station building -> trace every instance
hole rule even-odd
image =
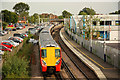
[[[74,33],[83,34],[83,38],[87,38],[89,36],[86,34],[90,33],[90,32],[92,28],[93,39],[98,39],[103,40],[105,38],[107,40],[111,40],[109,41],[116,40],[120,40],[120,35],[117,34],[120,34],[120,15],[91,15],[93,16],[87,15],[79,15],[81,16],[75,15],[77,16],[71,16],[69,22],[70,22],[70,26],[69,26],[70,28]]]
[[[65,30],[70,37],[71,38],[83,47],[92,53],[104,60],[104,61],[109,63],[120,69],[120,45],[119,47],[120,43],[120,15],[91,15],[93,16],[87,15],[79,15],[81,16],[75,15],[77,16],[71,16],[70,19],[64,19],[64,22]]]

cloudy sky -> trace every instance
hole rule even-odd
[[[93,8],[97,13],[102,14],[107,14],[111,12],[113,12],[119,9],[120,9],[119,6],[120,8],[119,3],[120,5],[119,0],[68,0],[70,1],[66,0],[65,1],[63,0],[56,0],[58,1],[53,0],[49,1],[51,0],[20,0],[19,2],[23,2],[27,3],[30,7],[30,11],[29,9],[30,15],[31,15],[35,13],[40,13],[38,14],[45,13],[53,13],[59,15],[61,15],[62,11],[65,10],[66,10],[72,13],[73,14],[78,14],[80,10],[81,10],[85,7]],[[0,10],[8,9],[6,10],[15,11],[12,9],[15,4],[18,3],[18,1],[16,0],[1,0],[0,3]]]

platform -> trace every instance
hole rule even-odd
[[[64,29],[62,29],[61,32],[61,34],[64,38],[65,39],[64,42],[67,41],[66,44],[67,42],[67,46],[68,44],[70,48],[70,45],[74,48],[71,48],[74,52],[75,49],[75,53],[80,52],[77,54],[79,54],[85,57],[86,58],[82,60],[84,60],[84,62],[88,63],[88,66],[92,66],[89,68],[92,68],[94,72],[100,76],[101,78],[104,77],[102,78],[113,79],[120,79],[120,70],[116,68],[112,65],[108,64],[108,63],[103,61],[103,60],[92,53],[91,53],[87,50],[78,44],[73,40],[65,33]],[[100,70],[100,75],[99,73]]]

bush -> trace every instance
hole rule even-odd
[[[3,29],[4,30],[8,24],[5,22],[2,23]]]
[[[3,76],[3,78],[24,78],[28,77],[28,70],[27,72],[28,64],[29,63],[23,56],[22,58],[15,56],[17,55],[12,56],[14,55],[9,55],[6,59],[6,60],[3,64],[2,70]]]

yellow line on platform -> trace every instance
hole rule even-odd
[[[95,61],[83,52],[79,49],[67,39],[65,35],[64,34],[65,39],[74,47],[81,52],[81,53],[92,61],[103,69],[114,69],[112,68],[106,68],[101,65]]]

